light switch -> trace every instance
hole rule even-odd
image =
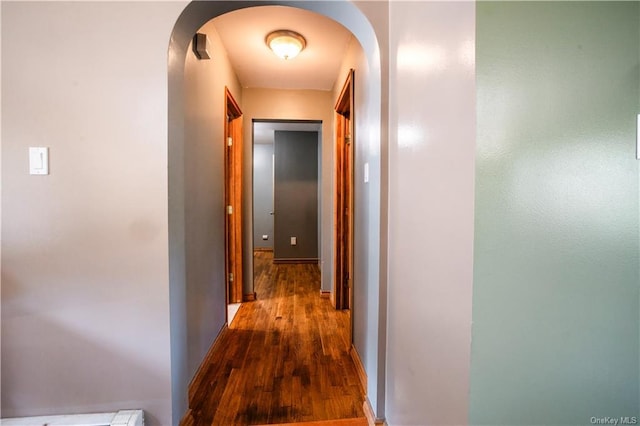
[[[268,240],[268,234],[263,234],[262,236],[262,240]]]
[[[48,147],[29,147],[29,159],[30,175],[49,175]]]
[[[291,245],[294,246],[297,244],[297,237],[291,237],[290,240]]]

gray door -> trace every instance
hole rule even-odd
[[[275,131],[275,151],[274,226],[274,260],[317,260],[318,256],[318,132],[296,131]]]

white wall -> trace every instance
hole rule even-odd
[[[149,425],[171,424],[167,231],[167,39],[184,2],[105,3],[65,2],[2,2],[2,284],[2,416],[14,416],[143,408]],[[50,176],[28,175],[28,146],[50,147]]]
[[[190,378],[187,357],[187,245],[186,210],[185,137],[184,61],[191,35],[210,18],[253,2],[194,2],[185,10],[186,2],[2,2],[2,183],[2,415],[24,415],[116,409],[133,406],[145,409],[148,424],[173,424],[186,407],[184,390]],[[370,163],[371,178],[362,211],[368,213],[364,225],[369,239],[362,258],[362,277],[371,291],[362,312],[380,321],[366,326],[367,350],[376,354],[369,380],[376,376],[374,406],[383,412],[385,297],[385,222],[386,124],[387,3],[358,1],[357,6],[344,2],[282,2],[322,12],[346,25],[358,36],[370,66],[367,87],[371,128],[367,129],[366,157]],[[33,177],[26,175],[26,151],[31,144],[51,147],[51,176]],[[173,45],[166,60],[169,34]],[[170,103],[167,98],[167,72],[169,68],[169,85]],[[358,8],[375,24],[373,29]]]
[[[390,98],[391,112],[389,170],[389,273],[388,299],[387,388],[386,414],[389,425],[460,425],[468,423],[468,406],[471,318],[475,135],[475,5],[471,2],[390,2],[390,26],[391,76]]]
[[[2,138],[1,134],[2,110],[2,83],[1,85],[2,77],[2,50],[1,46],[2,44],[0,41],[0,178],[2,175]],[[0,319],[1,317],[1,299],[2,277],[2,234],[1,230],[2,218],[2,186],[0,182]],[[0,410],[1,412],[2,390],[1,382],[2,374],[2,351],[1,324],[0,326]],[[2,26],[2,6],[0,3],[0,35],[2,32],[1,30]]]

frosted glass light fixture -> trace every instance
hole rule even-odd
[[[303,36],[296,32],[288,30],[277,30],[268,34],[266,38],[266,43],[273,52],[279,57],[286,60],[295,58],[306,46],[306,41]]]

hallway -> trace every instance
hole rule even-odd
[[[355,368],[349,354],[349,315],[333,308],[329,300],[319,298],[320,274],[317,264],[272,264],[272,252],[256,252],[254,256],[256,301],[243,304],[230,327],[222,333],[198,376],[190,388],[189,403],[190,411],[183,420],[183,425],[248,425],[312,421],[363,417],[363,398]]]

